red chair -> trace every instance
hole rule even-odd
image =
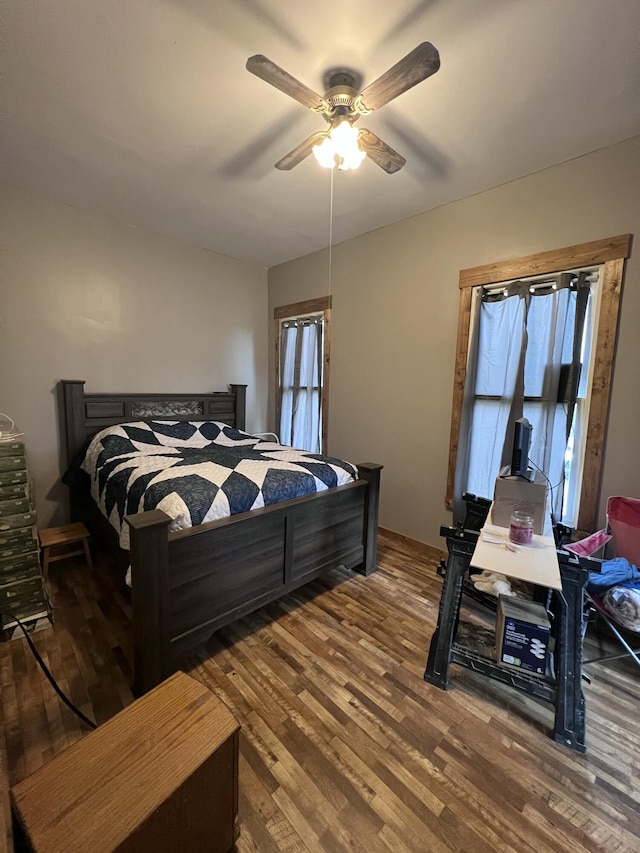
[[[631,566],[631,571],[634,575],[634,583],[640,563],[640,499],[616,496],[608,499],[607,506],[607,522],[605,528],[578,542],[563,547],[577,554],[582,564],[592,571],[598,569],[601,562],[592,560],[595,554],[605,558],[617,557],[625,558]],[[622,632],[640,637],[640,588],[634,589],[625,583],[616,583],[607,589],[595,592],[587,586],[585,597],[588,607],[600,616],[626,651],[622,654],[605,656],[584,661],[585,664],[612,659],[629,655],[640,665],[640,649],[633,649]]]

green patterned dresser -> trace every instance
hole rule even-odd
[[[0,624],[3,629],[15,625],[14,616],[27,621],[49,614],[49,606],[41,574],[35,510],[24,444],[18,440],[0,441]]]

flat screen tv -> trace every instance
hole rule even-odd
[[[511,468],[511,476],[520,476],[530,479],[529,460],[529,453],[532,431],[532,427],[529,421],[525,418],[521,418],[515,421],[514,437],[512,453]]]

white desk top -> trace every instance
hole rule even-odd
[[[514,545],[515,551],[508,550],[503,543],[508,542],[508,529],[491,524],[487,522],[480,532],[471,561],[473,567],[502,574],[528,582],[555,589],[562,589],[559,567],[554,539],[552,535],[534,535],[531,545]],[[494,538],[499,537],[502,541],[498,543],[483,541],[483,534]]]

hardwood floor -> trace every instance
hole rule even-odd
[[[640,670],[627,660],[587,667],[587,755],[579,755],[551,740],[552,708],[454,666],[451,689],[444,693],[423,682],[427,651],[436,620],[441,583],[434,570],[440,554],[429,548],[416,549],[398,537],[380,536],[378,572],[367,579],[341,570],[216,633],[203,653],[184,668],[222,698],[241,724],[239,853],[281,851],[339,851],[431,853],[437,851],[637,851],[640,847],[640,727],[639,722]],[[110,581],[106,557],[91,573],[74,560],[54,566],[50,575],[55,623],[32,637],[62,688],[87,716],[102,724],[130,702],[130,606]],[[0,748],[12,785],[86,734],[86,728],[59,700],[37,666],[23,638],[0,643],[3,736]]]

